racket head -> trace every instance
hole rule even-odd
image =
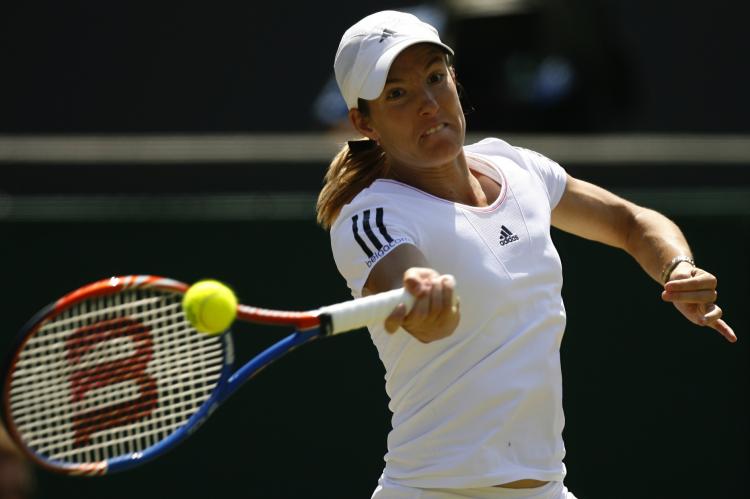
[[[231,335],[209,336],[197,332],[187,321],[181,307],[182,296],[188,288],[187,284],[158,276],[138,275],[110,278],[92,283],[68,294],[39,311],[21,330],[8,356],[3,374],[3,419],[10,435],[27,455],[39,465],[50,470],[75,475],[101,475],[134,467],[171,449],[198,427],[219,403],[222,391],[231,373],[233,350]]]

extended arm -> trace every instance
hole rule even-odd
[[[661,298],[673,303],[678,310],[693,323],[710,327],[722,334],[728,340],[732,342],[737,340],[731,328],[721,319],[722,311],[715,303],[717,279],[709,273],[686,262],[679,263],[668,274],[666,284],[660,279],[663,271],[668,270],[673,258],[680,256],[692,256],[689,246],[679,228],[669,219],[655,211],[638,206],[588,182],[569,177],[565,192],[552,214],[552,223],[555,227],[582,237],[623,249],[631,255],[651,277],[665,286]]]

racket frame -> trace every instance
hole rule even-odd
[[[133,468],[169,451],[198,429],[221,404],[267,365],[292,350],[315,339],[360,327],[363,309],[368,309],[370,317],[383,316],[400,302],[405,302],[410,309],[413,297],[401,289],[362,299],[338,304],[307,312],[288,312],[238,305],[237,319],[260,324],[294,327],[295,331],[262,351],[237,370],[232,372],[234,361],[234,348],[229,329],[223,333],[223,365],[215,386],[210,395],[187,420],[183,425],[161,440],[141,451],[89,463],[69,463],[44,457],[25,444],[11,417],[10,402],[11,376],[25,344],[44,324],[72,306],[88,299],[111,295],[131,289],[151,289],[183,295],[190,288],[186,283],[163,277],[148,275],[129,275],[100,280],[84,286],[66,295],[39,311],[24,325],[7,357],[2,375],[3,405],[2,417],[11,437],[34,462],[48,470],[71,475],[96,476]]]
[[[12,348],[7,356],[2,376],[3,402],[2,418],[10,436],[26,455],[40,467],[63,474],[92,476],[121,471],[137,466],[169,451],[198,428],[228,395],[234,392],[225,393],[228,381],[231,377],[234,355],[234,348],[230,334],[224,334],[222,340],[223,356],[224,362],[216,385],[209,397],[184,424],[162,440],[141,451],[93,462],[76,464],[52,459],[44,457],[26,445],[11,417],[10,394],[12,376],[21,351],[26,343],[47,322],[68,308],[88,299],[111,295],[130,289],[154,289],[177,294],[184,294],[190,286],[186,284],[172,279],[148,275],[114,277],[94,282],[69,293],[37,312],[21,329]],[[248,379],[253,374],[248,372]]]

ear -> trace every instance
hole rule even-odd
[[[349,109],[349,119],[356,130],[364,136],[372,140],[379,141],[379,135],[375,129],[371,127],[369,117],[365,116],[358,108]]]

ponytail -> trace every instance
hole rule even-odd
[[[364,140],[355,142],[354,147],[346,143],[331,162],[325,176],[324,185],[319,195],[317,203],[317,221],[325,229],[329,229],[338,216],[342,207],[349,202],[361,191],[366,188],[378,178],[388,177],[388,168],[383,149],[373,141]]]

